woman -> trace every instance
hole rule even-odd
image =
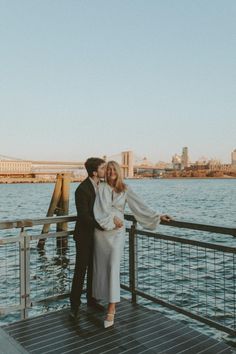
[[[112,326],[114,323],[115,309],[116,303],[120,302],[120,261],[123,253],[125,241],[124,208],[127,201],[131,211],[140,225],[147,229],[154,230],[162,220],[169,221],[170,217],[166,215],[160,215],[145,205],[141,199],[133,192],[131,188],[124,183],[121,174],[121,170],[119,164],[114,161],[109,161],[107,165],[105,177],[106,182],[100,183],[96,197],[94,207],[94,215],[96,220],[104,230],[95,229],[94,244],[93,281],[93,297],[99,300],[104,300],[108,302],[108,309],[104,324],[105,328]]]

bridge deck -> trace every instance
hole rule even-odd
[[[160,312],[150,310],[140,305],[134,305],[123,299],[118,308],[116,317],[115,328],[103,329],[103,313],[88,309],[82,305],[80,320],[76,323],[69,319],[68,314],[70,310],[66,309],[46,314],[40,316],[4,326],[4,331],[2,337],[0,332],[1,343],[6,347],[1,346],[0,353],[29,353],[40,354],[55,353],[59,354],[106,353],[111,354],[122,353],[133,354],[142,353],[151,354],[155,353],[170,354],[204,354],[226,354],[235,352],[223,342],[219,342],[159,313]],[[12,350],[14,342],[16,350]],[[9,340],[7,344],[7,336]]]

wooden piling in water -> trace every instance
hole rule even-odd
[[[68,173],[63,175],[62,185],[61,194],[58,212],[57,215],[58,216],[68,215],[69,213],[69,201],[70,185],[70,181],[71,177]],[[57,240],[57,246],[58,248],[62,248],[67,247],[67,241],[68,243],[67,237],[58,237]],[[58,223],[57,226],[57,232],[62,231],[66,231],[68,230],[68,226],[66,222],[62,223]]]
[[[58,174],[57,177],[55,186],[46,217],[51,217],[55,215],[59,216],[68,215],[69,211],[69,200],[70,184],[71,174],[67,173],[63,174]],[[67,245],[67,238],[63,237],[57,238],[57,246],[60,247]],[[67,231],[67,223],[61,223],[57,225],[57,231]],[[50,228],[50,224],[45,224],[42,230],[42,234],[48,233]],[[38,243],[38,248],[43,249],[45,244],[45,239],[40,239]]]

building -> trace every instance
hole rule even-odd
[[[183,169],[189,166],[189,160],[188,151],[188,147],[183,147],[181,158],[181,165],[182,169]]]
[[[175,154],[172,158],[172,163],[174,171],[175,170],[180,170],[181,168],[181,157],[179,155]]]
[[[160,161],[155,164],[155,168],[162,170],[171,169],[173,168],[173,165],[171,163],[167,163],[163,161]]]
[[[153,163],[151,161],[146,158],[148,157],[144,157],[138,164],[135,165],[139,165],[141,167],[153,166]]]
[[[29,173],[30,174],[32,170],[32,165],[31,161],[15,160],[0,160],[0,174],[21,174],[21,173],[25,174]]]
[[[231,154],[231,162],[232,166],[234,166],[235,168],[236,164],[236,149],[234,149],[234,150]]]
[[[194,165],[201,166],[206,166],[208,163],[208,158],[204,156],[202,156],[196,161],[195,161]]]
[[[224,165],[222,165],[220,160],[212,159],[210,161],[209,159],[207,166],[208,164],[208,169],[213,170],[218,170],[222,169],[222,166]]]

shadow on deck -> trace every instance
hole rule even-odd
[[[112,354],[121,353],[133,354],[142,353],[178,354],[182,353],[187,354],[224,354],[233,353],[232,349],[224,343],[220,342],[163,315],[156,311],[152,311],[140,305],[133,305],[126,300],[122,300],[117,309],[115,328],[103,329],[103,320],[104,314],[90,309],[88,310],[86,306],[82,306],[80,312],[81,316],[77,324],[68,318],[69,310],[67,309],[49,313],[36,317],[10,324],[2,327],[3,331],[0,332],[1,346],[0,353],[8,354],[19,353],[30,353],[41,354],[54,353],[61,354],[108,353]]]

